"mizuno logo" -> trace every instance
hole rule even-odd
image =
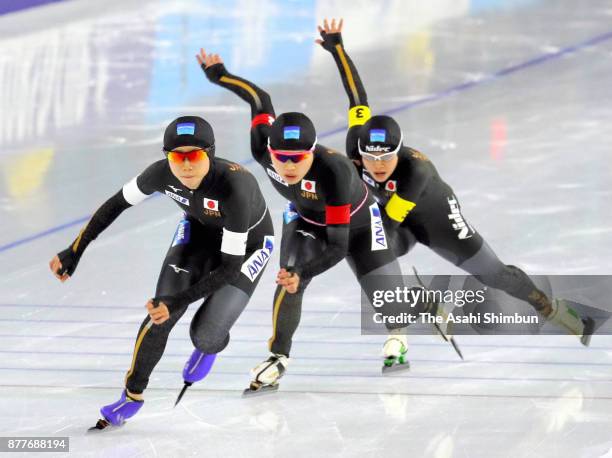
[[[304,230],[299,229],[295,231],[304,235],[302,236],[311,237],[312,239],[316,239],[315,235],[314,235],[311,233]]]
[[[172,189],[175,193],[178,192],[182,192],[183,190],[179,188],[175,187],[171,185],[168,185],[168,187]]]
[[[173,264],[169,264],[170,268],[171,266],[177,274],[181,272],[189,273],[189,271],[185,269],[183,269]]]

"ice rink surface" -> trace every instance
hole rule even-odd
[[[344,42],[362,77],[373,113],[392,113],[404,128],[405,142],[428,155],[460,199],[464,214],[504,261],[534,274],[612,274],[611,148],[612,140],[612,2],[601,0],[456,0],[362,2],[348,1],[73,1],[60,2],[0,16],[0,258],[5,273],[0,279],[0,436],[71,436],[71,456],[143,457],[147,456],[291,457],[612,457],[612,337],[595,336],[588,350],[571,337],[458,336],[466,359],[460,362],[449,345],[432,336],[409,337],[411,371],[387,377],[380,376],[382,336],[360,336],[358,287],[345,262],[313,281],[306,294],[302,322],[295,339],[290,367],[278,394],[243,400],[239,394],[249,381],[248,370],[267,355],[276,260],[267,271],[209,378],[190,389],[177,409],[172,406],[182,384],[181,370],[192,349],[187,328],[196,304],[173,330],[165,355],[153,374],[142,411],[121,429],[92,437],[83,432],[97,420],[99,407],[117,399],[131,359],[135,336],[181,213],[170,199],[154,198],[127,212],[88,248],[73,279],[62,285],[49,273],[47,261],[70,243],[95,209],[150,163],[161,158],[161,137],[167,123],[181,114],[200,114],[215,127],[218,155],[246,164],[260,181],[278,229],[284,202],[249,158],[249,109],[240,99],[208,83],[193,58],[199,47],[222,54],[230,71],[255,82],[270,92],[277,112],[302,110],[314,120],[322,144],[343,149],[347,103],[332,57],[314,45],[317,22],[326,16],[345,17]],[[414,265],[423,273],[460,273],[455,267],[419,246],[401,261],[405,273]]]

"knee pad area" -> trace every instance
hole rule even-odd
[[[221,352],[229,344],[230,337],[229,333],[223,337],[215,334],[214,332],[206,332],[206,330],[198,330],[191,326],[190,329],[190,337],[194,347],[203,353],[208,354],[215,354]]]

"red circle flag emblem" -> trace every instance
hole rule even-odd
[[[204,208],[208,210],[217,211],[219,211],[219,202],[216,200],[212,199],[204,198]]]
[[[303,179],[301,182],[301,190],[307,192],[316,193],[316,182],[311,180],[307,180]]]
[[[389,191],[395,191],[396,189],[396,184],[395,180],[391,180],[386,183],[385,189]]]

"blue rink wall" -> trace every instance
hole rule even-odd
[[[0,15],[19,11],[27,9],[52,3],[56,3],[68,0],[3,0],[0,4]]]

